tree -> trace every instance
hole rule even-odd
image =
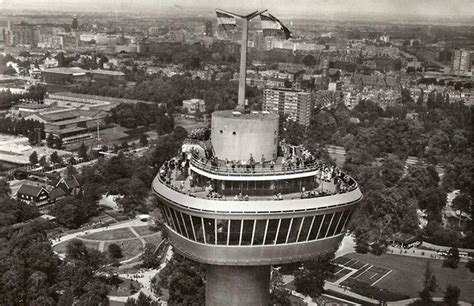
[[[171,305],[203,305],[205,298],[205,287],[203,279],[203,272],[200,267],[202,266],[189,260],[183,259],[179,260],[173,259],[174,260],[167,265],[168,270],[170,274],[168,279],[169,297],[168,303]]]
[[[125,306],[157,306],[160,304],[157,302],[152,300],[151,297],[150,297],[146,295],[142,292],[140,292],[137,299],[131,298],[127,299]]]
[[[295,275],[295,279],[294,283],[297,291],[305,295],[308,295],[314,298],[318,297],[322,294],[325,280],[329,278],[332,274],[334,270],[334,264],[331,262],[334,258],[334,253],[327,253],[317,257],[314,259],[307,261],[303,263],[303,269],[297,271]]]
[[[467,193],[461,193],[455,197],[452,202],[453,206],[455,209],[465,213],[470,213],[472,206],[472,201],[471,196]]]
[[[459,301],[460,293],[460,288],[454,285],[448,285],[446,288],[444,295],[444,302],[449,306],[457,306]]]
[[[39,160],[38,162],[40,165],[40,166],[44,168],[44,169],[48,167],[49,165],[46,160],[46,156],[43,155]]]
[[[109,305],[108,294],[109,290],[106,284],[96,279],[93,279],[84,286],[85,293],[79,297],[77,304],[78,306],[101,305]]]
[[[290,295],[286,288],[284,287],[283,282],[282,275],[279,270],[275,269],[273,269],[271,278],[270,299],[270,305],[289,306],[291,305],[291,300],[290,302],[289,295]]]
[[[118,244],[113,243],[108,246],[108,252],[111,258],[116,259],[123,257],[122,251],[120,247],[120,246],[116,245]]]
[[[83,159],[86,160],[88,159],[88,149],[86,145],[82,142],[78,150],[78,157]]]
[[[68,289],[64,291],[64,292],[61,296],[58,302],[58,306],[69,306],[74,304],[74,297],[73,292],[69,289]]]
[[[69,164],[66,169],[65,172],[66,177],[76,176],[78,173],[78,172],[75,167],[71,164]]]
[[[36,151],[33,151],[31,155],[29,156],[29,160],[31,165],[35,165],[38,164],[38,155]]]
[[[471,271],[469,272],[473,272],[474,274],[474,260],[472,259],[471,259],[466,263],[466,267]]]
[[[448,267],[454,269],[455,269],[459,266],[458,265],[460,258],[458,249],[455,247],[454,247],[450,249],[447,256],[446,257],[443,262],[443,267]]]
[[[186,130],[182,127],[180,126],[176,126],[173,131],[173,134],[176,140],[178,141],[182,141],[186,138],[188,134]]]
[[[437,281],[435,275],[434,275],[432,270],[431,269],[429,261],[426,266],[426,269],[424,274],[423,283],[423,287],[422,291],[419,292],[419,295],[420,299],[415,302],[419,305],[433,305],[432,295],[431,295],[436,289],[437,285]]]
[[[62,160],[59,156],[57,152],[58,151],[55,151],[51,154],[50,159],[53,164],[59,164],[63,161]]]
[[[140,137],[139,141],[141,146],[143,147],[147,146],[149,142],[148,141],[148,136],[146,134],[142,133],[140,136]]]
[[[153,268],[157,268],[160,264],[160,259],[156,255],[155,253],[156,247],[155,245],[150,243],[146,243],[144,249],[142,256],[142,266],[149,269]]]
[[[197,120],[201,120],[203,119],[203,115],[200,109],[198,108],[195,113],[195,117]]]

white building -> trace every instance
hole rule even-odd
[[[183,100],[183,109],[188,109],[186,110],[190,113],[196,113],[198,109],[201,113],[202,113],[206,111],[205,102],[203,99],[190,99],[188,100]]]

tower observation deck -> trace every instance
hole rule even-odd
[[[152,184],[152,188],[158,199],[167,232],[174,250],[190,259],[207,264],[206,291],[206,305],[268,305],[271,265],[304,261],[326,252],[331,252],[337,249],[344,235],[348,223],[362,195],[355,180],[334,166],[325,165],[303,150],[297,150],[281,143],[278,138],[278,114],[246,111],[239,107],[239,111],[217,111],[212,114],[211,135],[212,150],[204,154],[204,150],[194,150],[180,155],[162,165]]]

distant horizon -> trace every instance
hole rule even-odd
[[[23,0],[19,3],[15,0],[0,0],[0,10],[37,10],[62,12],[67,11],[72,14],[76,12],[117,13],[131,13],[153,15],[202,15],[207,16],[212,14],[215,8],[234,10],[252,11],[258,9],[269,9],[273,13],[285,18],[318,18],[322,17],[329,18],[380,18],[387,17],[391,19],[410,20],[417,17],[427,20],[442,18],[456,22],[456,19],[474,19],[474,0],[452,0],[448,3],[444,0],[310,0],[285,1],[269,0],[242,0],[238,3],[225,1],[211,0],[201,0],[197,1],[187,0],[83,0]]]

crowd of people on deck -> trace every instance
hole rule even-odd
[[[281,171],[288,171],[309,168],[316,171],[315,177],[319,184],[318,188],[306,191],[304,186],[301,191],[301,198],[311,198],[346,192],[352,188],[354,181],[348,176],[343,173],[339,167],[332,165],[327,165],[320,161],[317,161],[310,152],[302,148],[292,149],[288,146],[282,146],[283,155],[281,159]],[[192,173],[189,172],[190,159],[193,157],[202,163],[216,169],[224,169],[228,172],[244,172],[255,173],[256,165],[260,164],[260,169],[264,169],[268,166],[271,171],[275,170],[275,160],[267,161],[263,153],[258,164],[251,153],[248,160],[243,159],[238,161],[225,159],[224,161],[219,160],[216,156],[199,156],[198,152],[191,150],[191,152],[183,152],[178,156],[166,162],[160,167],[159,174],[162,181],[176,189],[184,192],[185,178],[189,179],[189,184],[191,188],[195,185]],[[211,199],[225,199],[225,196],[216,191],[210,186],[203,188],[206,192],[206,198]],[[179,187],[171,185],[171,180],[174,172],[177,179],[179,175],[184,174]],[[232,198],[233,200],[244,201],[248,201],[250,196],[240,193]],[[324,182],[329,182],[334,183],[335,187],[334,193],[324,189]],[[273,198],[276,200],[283,200],[282,193],[276,193]]]

